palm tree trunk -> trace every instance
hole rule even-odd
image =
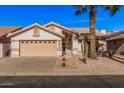
[[[96,39],[95,28],[95,24],[96,12],[93,5],[91,5],[89,6],[89,10],[90,24],[90,58],[92,59],[96,59],[97,58],[96,55]]]

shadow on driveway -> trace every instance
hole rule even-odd
[[[124,64],[124,59],[123,61],[113,58],[109,58],[113,60],[121,63]]]
[[[0,87],[7,88],[120,88],[118,87],[123,88],[124,86],[124,76],[122,75],[97,75],[95,76],[1,76],[0,79]]]

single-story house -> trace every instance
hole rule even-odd
[[[117,31],[119,32],[114,32],[111,34],[107,36],[107,50],[112,53],[115,54],[124,54],[124,31]]]
[[[52,22],[47,24],[43,26],[40,26],[42,25],[36,23],[25,28],[19,30],[7,36],[11,37],[11,55],[12,57],[23,56],[62,56],[63,54],[63,50],[66,50],[62,48],[64,43],[66,49],[71,50],[72,50],[72,38],[73,34],[75,34],[72,30],[72,29],[67,28],[55,23]]]
[[[64,54],[70,53],[71,55],[74,54],[80,54],[81,50],[81,43],[83,43],[83,37],[86,36],[88,37],[88,40],[87,40],[89,43],[89,29],[87,28],[68,28],[54,22],[50,22],[42,26],[42,25],[36,23],[24,28],[22,28],[18,27],[18,29],[7,32],[8,33],[6,37],[5,35],[5,39],[9,38],[8,39],[8,44],[10,44],[10,55],[11,57],[26,56],[61,56]],[[96,35],[98,39],[99,45],[102,44],[106,49],[106,43],[104,37],[105,33],[96,30]],[[4,41],[4,39],[1,40]],[[80,38],[77,38],[78,37]]]

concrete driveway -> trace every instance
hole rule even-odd
[[[54,57],[20,57],[18,58],[1,58],[0,61],[0,76],[3,76],[6,75],[4,76],[8,75],[6,76],[10,75],[9,76],[13,75],[11,76],[16,75],[30,75],[28,74],[32,75],[32,74],[34,75],[40,73],[44,73],[51,72],[52,68],[54,65],[56,61],[56,58]]]

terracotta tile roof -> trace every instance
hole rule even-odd
[[[84,33],[89,33],[89,28],[71,28],[73,31],[74,32],[81,34]]]
[[[107,40],[109,41],[110,40],[115,40],[124,39],[124,31],[119,31],[121,32],[114,32],[114,33],[109,35]]]
[[[13,32],[19,29],[22,29],[20,27],[16,26],[0,26],[0,38],[8,33]]]
[[[73,32],[80,34],[89,34],[90,32],[89,33],[89,28],[70,28],[74,31]],[[104,36],[105,34],[97,30],[96,31],[96,35],[99,36]]]

